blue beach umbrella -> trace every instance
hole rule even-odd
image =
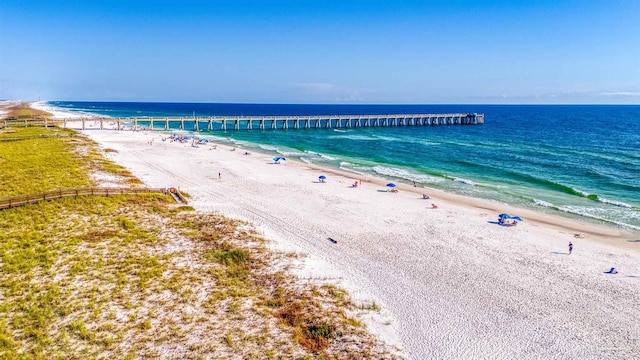
[[[326,179],[326,176],[322,175],[318,177],[320,178],[319,179],[323,180]]]
[[[500,215],[499,213],[498,218],[503,219],[508,219],[512,217],[509,214],[505,213],[501,214]]]
[[[389,183],[385,186],[393,188],[396,187],[396,184],[392,183]]]
[[[278,161],[282,160],[286,160],[286,158],[282,157],[274,157],[273,160],[277,162]]]
[[[518,221],[522,221],[524,220],[520,217],[518,216],[514,216],[510,218]]]

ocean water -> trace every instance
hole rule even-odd
[[[279,115],[413,114],[420,113],[485,113],[485,124],[474,126],[395,127],[336,129],[308,129],[198,132],[200,137],[208,137],[269,153],[351,172],[357,177],[361,174],[373,175],[399,182],[416,183],[420,187],[428,187],[509,204],[548,213],[633,229],[640,230],[640,105],[323,105],[135,103],[48,102],[63,111],[81,112],[118,117],[164,116]]]

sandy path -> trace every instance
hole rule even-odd
[[[395,333],[411,358],[557,358],[626,359],[640,356],[640,244],[623,240],[625,235],[615,233],[617,246],[601,241],[573,238],[571,230],[543,225],[545,218],[530,214],[541,221],[526,221],[511,229],[491,224],[498,213],[453,202],[454,197],[437,193],[433,200],[424,200],[404,186],[398,194],[381,192],[382,186],[365,181],[361,189],[348,187],[355,180],[328,173],[329,181],[323,184],[315,182],[320,172],[301,164],[273,164],[269,156],[254,153],[248,156],[223,146],[194,148],[186,144],[162,142],[159,134],[123,131],[86,131],[104,147],[119,150],[108,155],[128,168],[148,185],[156,187],[176,186],[192,195],[191,205],[200,210],[221,212],[229,216],[250,221],[284,247],[302,251],[326,265],[326,273],[340,274],[347,284],[356,284],[353,290],[372,296],[392,318],[391,324],[374,326],[374,331],[392,340]],[[616,276],[602,273],[613,265],[621,271]],[[575,244],[574,253],[568,257],[566,246],[570,240]],[[592,225],[568,224],[577,229],[593,230]],[[439,209],[426,209],[431,202],[438,203]],[[328,241],[326,237],[338,239],[337,245]]]

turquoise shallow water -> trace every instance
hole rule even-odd
[[[477,112],[485,114],[485,124],[477,126],[406,127],[384,128],[326,129],[207,132],[201,131],[198,136],[212,136],[220,140],[320,165],[412,183],[476,197],[490,199],[530,209],[640,230],[640,106],[543,105],[287,105],[229,104],[105,103],[69,102],[48,102],[66,111],[79,111],[111,116],[191,116],[194,112],[199,116],[230,115],[319,115]]]

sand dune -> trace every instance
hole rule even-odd
[[[192,147],[188,144],[162,142],[158,133],[95,130],[85,132],[103,146],[119,151],[106,155],[128,168],[148,185],[154,187],[177,186],[192,196],[190,204],[199,210],[221,212],[228,216],[250,221],[278,246],[309,254],[306,268],[300,270],[302,276],[320,279],[337,277],[355,296],[375,300],[382,308],[380,318],[368,320],[371,330],[390,342],[400,344],[413,359],[440,358],[523,358],[627,359],[640,357],[640,240],[640,234],[628,233],[517,210],[526,220],[515,227],[502,227],[493,223],[500,210],[515,211],[499,204],[431,191],[431,200],[422,199],[420,190],[399,185],[399,193],[384,192],[384,179],[356,178],[337,172],[296,163],[273,164],[270,156],[253,153],[249,156],[221,145],[214,150],[210,146]],[[620,271],[615,275],[603,273],[613,265]],[[567,243],[574,242],[574,253],[567,256]],[[327,183],[316,182],[320,173],[328,176]],[[363,180],[360,188],[349,187],[356,180]],[[431,203],[437,203],[438,209],[429,209]],[[574,238],[578,231],[585,238]]]

